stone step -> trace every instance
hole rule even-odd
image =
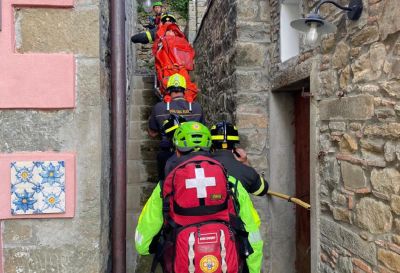
[[[132,184],[127,186],[127,196],[131,197],[127,203],[127,210],[129,211],[133,211],[137,210],[138,207],[143,207],[147,200],[150,196],[153,190],[157,184],[157,181],[154,181],[154,183],[147,182],[143,183]]]
[[[134,75],[131,79],[133,89],[152,89],[154,86],[154,76],[142,76]]]
[[[157,162],[155,159],[155,155],[153,160],[128,160],[127,163],[127,184],[136,184],[146,182],[153,182],[157,181],[157,175],[158,177],[157,168]]]
[[[156,74],[147,74],[145,75],[133,75],[132,78],[134,79],[138,78],[141,79],[146,82],[150,82],[154,81],[154,75]]]
[[[153,105],[160,101],[159,100],[155,94],[153,89],[133,89],[132,92],[129,103],[131,105]]]
[[[146,91],[147,93],[147,91],[151,93],[152,93],[154,89],[152,88],[134,88],[134,90],[133,88],[134,92],[139,91],[141,92]]]
[[[145,121],[147,122],[150,116],[152,110],[152,106],[147,105],[143,105],[141,106],[131,106],[129,110],[129,120],[132,121]],[[143,128],[146,130],[147,126]]]
[[[159,139],[152,139],[147,135],[148,119],[153,106],[159,101],[154,92],[154,76],[145,76],[135,75],[132,79],[132,88],[129,100],[127,153],[127,215],[128,219],[127,224],[127,265],[140,264],[137,266],[129,266],[126,273],[144,272],[148,272],[153,258],[145,259],[138,257],[134,248],[134,235],[138,217],[142,208],[152,192],[158,181],[157,163],[156,159],[159,146]],[[143,267],[147,270],[142,271]]]
[[[137,91],[142,92],[146,91],[144,92],[148,92],[152,93],[154,89],[152,88],[134,88],[133,91],[136,92]]]
[[[149,139],[149,137],[147,131],[147,121],[130,121],[128,127],[128,139],[134,139],[138,140],[145,139]]]
[[[159,140],[155,139],[155,140],[151,139],[143,140],[133,140],[129,139],[127,143],[127,159],[130,160],[154,160],[156,159],[156,155],[159,149]]]
[[[128,211],[126,215],[127,218],[126,223],[126,264],[132,266],[127,266],[127,270],[126,273],[135,273],[135,269],[133,265],[137,264],[136,263],[136,256],[137,256],[135,248],[135,229],[140,213],[141,212],[133,211]]]

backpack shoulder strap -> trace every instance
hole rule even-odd
[[[238,200],[238,183],[240,183],[238,179],[232,176],[228,176],[228,179],[229,193],[233,200],[234,210],[235,208],[236,215],[239,215],[240,209],[240,204]],[[236,181],[232,182],[232,180],[233,179]]]

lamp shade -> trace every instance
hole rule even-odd
[[[143,7],[145,11],[146,12],[148,13],[152,11],[152,6],[153,8],[152,1],[150,0],[145,0],[143,3]]]
[[[319,35],[326,34],[336,32],[337,27],[333,24],[321,18],[318,14],[312,13],[305,18],[295,20],[290,23],[291,27],[299,31],[308,33],[310,29],[313,22],[317,27],[318,36]]]

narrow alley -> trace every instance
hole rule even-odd
[[[32,0],[2,0],[0,7],[0,273],[136,273],[163,272],[338,273],[400,273],[400,12],[398,0]]]

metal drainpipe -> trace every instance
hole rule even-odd
[[[112,170],[112,194],[111,198],[112,208],[111,214],[112,220],[111,226],[112,234],[112,273],[126,273],[126,62],[125,39],[125,0],[111,0],[110,3],[111,12],[110,16],[111,32],[111,100],[112,129],[111,136],[112,145],[111,158],[112,162],[111,166]]]

